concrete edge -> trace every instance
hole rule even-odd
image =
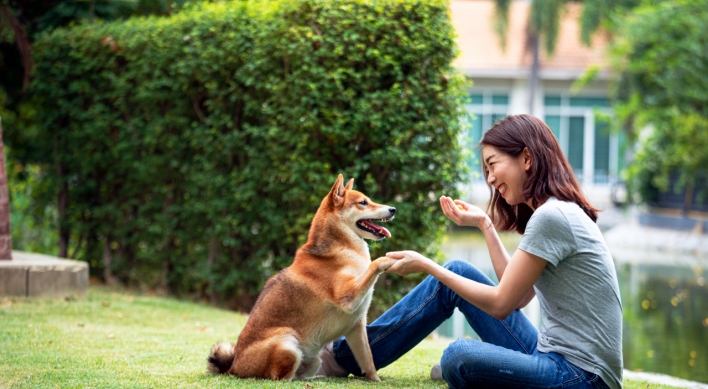
[[[86,262],[64,259],[42,254],[12,251],[13,260],[0,260],[0,296],[31,297],[60,297],[69,298],[73,296],[83,297],[87,294],[89,274],[89,266]]]
[[[642,372],[638,372],[627,370],[623,370],[623,378],[626,378],[638,381],[645,381],[649,383],[665,385],[679,388],[702,389],[708,389],[708,384],[687,380],[659,373]]]

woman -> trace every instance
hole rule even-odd
[[[541,120],[529,115],[508,116],[496,124],[481,138],[483,173],[492,193],[487,214],[475,206],[443,196],[440,200],[443,213],[456,224],[478,227],[484,234],[499,285],[495,284],[477,269],[466,262],[453,261],[443,267],[413,251],[392,252],[386,255],[399,260],[387,271],[402,275],[423,271],[431,275],[366,329],[377,369],[392,363],[433,331],[458,308],[482,340],[459,339],[446,349],[438,366],[431,371],[431,377],[445,380],[451,388],[475,387],[506,388],[622,388],[622,358],[621,347],[622,311],[614,264],[596,222],[597,212],[584,197],[577,181],[552,132]],[[322,354],[322,372],[329,375],[361,374],[345,340],[341,339],[326,347]],[[519,309],[526,305],[535,295],[541,308],[542,326],[540,334]],[[523,235],[520,245],[510,258],[500,241],[494,226],[501,231],[515,231]]]

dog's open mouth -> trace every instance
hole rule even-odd
[[[393,217],[388,218],[378,219],[363,219],[356,222],[357,227],[365,231],[369,232],[378,237],[386,237],[390,238],[391,234],[386,228],[375,224],[372,222],[385,222],[389,221],[393,219]]]

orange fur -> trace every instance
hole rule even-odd
[[[296,253],[293,264],[268,280],[253,309],[235,347],[222,344],[215,345],[210,356],[209,371],[233,374],[242,377],[258,377],[272,379],[303,379],[313,376],[320,365],[319,352],[324,345],[344,335],[366,379],[378,381],[366,333],[366,316],[371,300],[374,284],[380,274],[393,264],[395,260],[383,257],[372,262],[365,239],[382,239],[382,236],[357,227],[356,221],[363,219],[391,219],[396,209],[384,205],[376,204],[360,192],[353,190],[353,178],[345,187],[340,174],[329,194],[324,198],[312,222],[307,241]]]

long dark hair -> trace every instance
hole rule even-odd
[[[541,120],[533,116],[524,114],[509,116],[493,125],[483,136],[479,143],[480,147],[486,145],[493,146],[498,150],[513,157],[519,156],[526,147],[532,156],[532,166],[522,188],[524,199],[532,199],[533,208],[537,208],[541,202],[550,197],[555,197],[562,201],[575,202],[596,223],[598,210],[591,205],[584,196],[571,168],[550,128]],[[512,206],[503,199],[500,193],[490,185],[491,196],[486,210],[499,231],[515,231],[523,235],[529,219],[534,212],[525,202]],[[487,180],[489,173],[486,165],[482,163],[485,180]]]

